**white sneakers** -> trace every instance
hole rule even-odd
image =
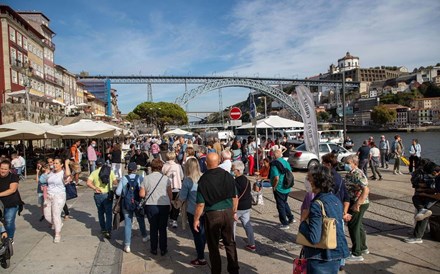
[[[364,261],[364,260],[363,256],[354,256],[352,253],[348,258],[344,259],[347,261],[356,262],[360,262]]]
[[[124,248],[124,252],[129,253],[131,252],[130,246],[125,246]]]
[[[417,221],[421,221],[431,216],[432,215],[432,211],[431,210],[425,209],[424,208],[420,210],[415,216],[415,220]]]
[[[404,242],[411,244],[422,244],[423,242],[424,241],[420,238],[406,238],[408,239],[404,239]]]

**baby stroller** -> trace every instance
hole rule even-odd
[[[2,236],[0,243],[0,265],[5,269],[9,268],[10,264],[10,258],[12,257],[13,253],[13,248],[11,240],[8,237],[4,238]],[[0,220],[1,224],[0,225],[2,230],[4,230],[3,226],[4,220],[4,206],[2,202],[0,200]]]

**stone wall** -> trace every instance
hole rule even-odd
[[[58,107],[54,107],[44,108],[31,105],[30,108],[30,121],[37,123],[45,123],[54,124],[65,116],[64,114],[64,110],[58,109]],[[22,120],[27,120],[27,109],[26,104],[14,104],[8,103],[1,106],[2,123],[5,124]]]

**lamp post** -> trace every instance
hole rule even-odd
[[[30,67],[29,63],[26,62],[22,68],[20,69],[20,73],[24,75],[24,84],[26,92],[25,91],[26,97],[27,116],[27,120],[30,121],[30,94],[29,96],[31,85],[31,81],[30,77],[32,76],[32,67]]]
[[[262,99],[263,97],[264,101],[264,109],[265,113],[264,118],[267,118],[267,101],[266,96],[260,96],[262,97],[258,97],[258,99]],[[268,138],[268,130],[266,127],[265,132],[266,142]]]

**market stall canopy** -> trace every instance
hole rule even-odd
[[[20,121],[7,124],[0,125],[0,139],[7,140],[35,140],[39,139],[60,138],[62,134],[54,127],[46,123],[38,124],[28,121]]]
[[[166,136],[178,135],[179,136],[189,135],[193,135],[193,133],[177,128],[175,129],[174,129],[163,134]]]
[[[62,138],[66,139],[79,138],[112,138],[118,135],[118,129],[122,133],[122,129],[105,123],[100,121],[94,121],[86,119],[83,119],[75,123],[58,128],[57,127],[57,131],[62,134]]]
[[[280,116],[271,115],[271,116],[265,118],[257,121],[256,127],[259,128],[304,128],[304,123],[297,121],[280,117]],[[255,127],[251,124],[253,123],[249,123],[237,128],[240,129],[251,129]]]

